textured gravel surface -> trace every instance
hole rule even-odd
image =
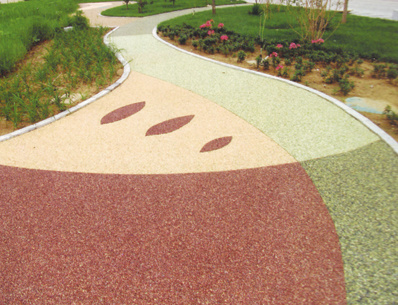
[[[139,35],[135,36],[112,36],[112,41],[122,47],[127,57],[133,59],[131,65],[132,69],[151,76],[165,80],[203,96],[236,114],[269,136],[296,158],[301,161],[349,151],[378,140],[378,138],[359,122],[334,105],[313,93],[291,86],[279,81],[268,79],[244,72],[231,69],[196,58],[171,49],[156,40],[150,35]]]
[[[396,153],[360,122],[318,95],[285,83],[201,60],[168,47],[154,38],[150,31],[159,22],[183,12],[139,19],[122,27],[112,35],[113,42],[122,49],[133,71],[125,83],[110,94],[70,116],[22,136],[0,143],[0,274],[0,304],[66,304],[79,303],[156,304],[392,304],[396,301],[397,248],[398,157]]]
[[[1,190],[0,237],[0,303],[5,304],[98,304],[309,304],[345,304],[345,292],[342,259],[337,235],[331,218],[316,189],[299,163],[263,168],[215,173],[169,175],[113,175],[83,174],[20,169],[0,166]]]

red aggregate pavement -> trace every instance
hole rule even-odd
[[[346,304],[342,257],[338,239],[333,222],[317,190],[299,163],[262,168],[212,173],[153,175],[111,175],[44,171],[0,166],[0,274],[0,304],[272,304]]]

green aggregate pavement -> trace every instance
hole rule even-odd
[[[303,162],[302,165],[309,175],[318,189],[334,221],[342,249],[344,265],[348,304],[395,304],[398,299],[397,281],[398,269],[398,253],[397,232],[398,214],[397,210],[398,196],[398,159],[396,153],[382,141],[374,143],[350,152],[320,159]]]

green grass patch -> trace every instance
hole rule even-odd
[[[81,3],[85,3],[100,2],[119,2],[122,0],[79,0],[76,2]]]
[[[4,4],[0,4],[0,76],[4,75],[14,68],[16,63],[23,58],[30,48],[41,41],[47,40],[52,38],[57,30],[64,26],[68,25],[70,19],[68,15],[76,11],[78,7],[74,0],[29,0],[31,1]]]
[[[349,15],[346,24],[342,24],[334,33],[326,32],[324,36],[326,41],[324,47],[329,50],[341,50],[356,53],[365,58],[376,58],[383,61],[398,63],[398,22],[382,19],[364,17]],[[186,15],[169,20],[159,24],[172,26],[186,24],[190,25],[197,28],[207,20],[214,19],[215,24],[224,23],[226,28],[237,33],[254,38],[259,38],[259,33],[260,17],[248,14],[249,7],[235,7],[218,9],[215,16],[209,11]],[[266,21],[266,27],[264,33],[264,37],[266,41],[299,41],[299,35],[295,32],[300,30],[293,16],[290,15],[285,7],[281,7],[273,6],[273,11],[270,19]],[[334,21],[337,22],[341,15],[337,14]]]
[[[142,13],[138,13],[138,6],[136,3],[128,5],[128,10],[125,4],[124,5],[106,10],[101,13],[105,16],[130,17],[141,17],[159,14],[169,12],[186,9],[200,7],[204,7],[211,3],[209,0],[176,0],[174,6],[172,2],[163,0],[156,0],[152,1],[150,0],[147,5],[144,6]],[[245,1],[235,0],[217,0],[217,6],[222,5],[234,4],[238,4],[245,3]]]

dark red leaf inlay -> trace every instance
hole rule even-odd
[[[200,151],[201,152],[207,152],[216,150],[224,147],[229,144],[232,140],[232,136],[227,136],[229,137],[223,137],[215,139],[205,144]]]
[[[135,103],[124,106],[113,111],[104,116],[101,120],[101,124],[106,124],[115,122],[126,118],[138,112],[144,108],[145,104],[145,102],[138,102],[140,103]]]
[[[179,117],[168,120],[155,125],[148,129],[147,133],[146,131],[146,136],[164,134],[172,132],[184,126],[190,122],[193,119],[194,115],[189,115],[187,116]]]

